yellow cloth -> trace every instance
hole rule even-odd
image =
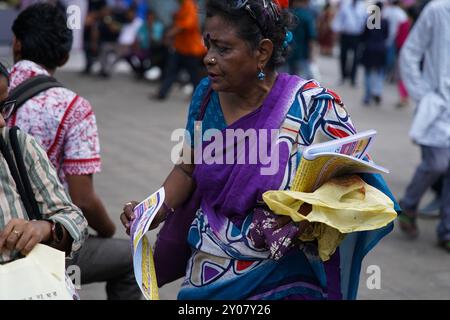
[[[299,238],[303,241],[312,241],[317,239],[319,255],[323,261],[328,260],[344,238],[344,234],[359,231],[374,230],[385,226],[395,219],[397,215],[392,200],[382,192],[366,183],[358,175],[354,175],[331,179],[314,192],[310,193],[291,191],[268,191],[263,194],[263,200],[275,214],[290,216],[293,221],[298,222],[305,220],[312,222]],[[312,205],[312,210],[306,217],[298,212],[304,203]]]

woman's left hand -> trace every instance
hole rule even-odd
[[[34,247],[38,243],[45,242],[49,240],[51,236],[51,223],[47,221],[29,221],[22,219],[12,219],[0,233],[0,252],[5,250],[15,250],[20,251],[23,255],[27,255]]]

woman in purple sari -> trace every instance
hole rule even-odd
[[[290,40],[291,16],[270,0],[207,0],[204,38],[208,51],[204,59],[209,76],[200,83],[194,93],[188,115],[184,153],[181,162],[175,166],[163,184],[167,195],[165,203],[152,224],[152,229],[165,220],[157,241],[154,256],[159,287],[184,275],[184,281],[178,299],[356,299],[361,262],[366,253],[385,235],[392,229],[392,224],[374,231],[349,234],[329,260],[325,263],[320,260],[315,242],[303,243],[297,239],[306,226],[281,218],[269,211],[262,200],[262,194],[269,190],[286,190],[290,189],[304,147],[312,143],[347,136],[356,132],[340,98],[333,92],[321,87],[314,81],[306,81],[296,76],[276,73],[276,68],[284,62]],[[392,196],[379,175],[362,176],[367,182]],[[125,206],[121,219],[128,232],[134,204]]]

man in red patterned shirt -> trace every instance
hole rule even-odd
[[[102,202],[94,191],[93,174],[99,172],[101,167],[99,139],[95,116],[89,102],[69,89],[60,87],[47,89],[25,102],[8,120],[7,125],[12,126],[17,125],[24,131],[34,136],[42,145],[55,168],[61,181],[68,190],[74,204],[80,208],[88,221],[89,226],[97,232],[97,236],[89,237],[79,255],[72,263],[81,267],[81,283],[107,281],[107,294],[109,299],[140,299],[140,291],[134,279],[131,249],[128,241],[123,239],[112,239],[115,227]],[[59,9],[48,4],[41,3],[28,8],[20,14],[14,22],[12,29],[14,34],[13,47],[14,63],[10,77],[10,91],[28,79],[40,75],[52,76],[56,69],[67,62],[72,42],[72,31],[67,28],[65,15]]]

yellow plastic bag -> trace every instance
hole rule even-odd
[[[275,214],[290,216],[293,221],[298,222],[306,220],[312,223],[300,237],[301,241],[312,241],[317,239],[319,256],[324,261],[328,260],[344,238],[346,233],[379,229],[385,226],[395,219],[397,215],[392,200],[379,190],[367,184],[358,175],[352,175],[332,179],[324,184],[315,191],[310,193],[291,191],[268,191],[263,194],[263,200]],[[312,205],[312,211],[306,216],[299,213],[299,208],[306,203]]]

